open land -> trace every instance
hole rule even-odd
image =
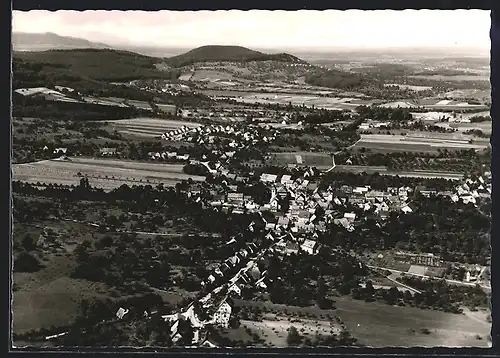
[[[87,176],[91,185],[106,190],[111,190],[119,187],[124,184],[131,185],[145,185],[149,184],[154,185],[162,184],[168,186],[174,185],[178,182],[184,180],[191,179],[197,181],[203,181],[205,177],[187,175],[183,173],[184,164],[167,164],[143,163],[121,160],[79,158],[72,158],[69,160],[47,160],[34,163],[20,164],[13,165],[13,179],[34,184],[38,182],[47,183],[69,185],[78,185],[82,176],[78,176],[78,172],[83,176]]]
[[[335,168],[331,171],[339,171],[355,173],[368,173],[366,174],[377,173],[384,175],[420,178],[441,178],[455,180],[459,180],[463,178],[463,173],[440,171],[432,171],[418,170],[410,171],[406,170],[402,171],[390,170],[384,166],[352,165],[336,164]],[[330,155],[325,153],[305,152],[283,152],[279,153],[271,153],[269,162],[276,165],[295,165],[299,166],[304,165],[309,166],[313,166],[319,169],[326,170],[332,168],[332,159]]]
[[[373,347],[407,347],[411,346],[432,347],[447,347],[488,346],[487,338],[490,333],[490,324],[485,321],[478,321],[465,316],[410,307],[389,306],[376,302],[369,303],[340,297],[335,301],[336,313],[345,323],[350,332],[363,344]],[[430,334],[422,334],[421,329],[428,329]],[[482,336],[482,340],[478,341],[476,335]]]
[[[428,138],[412,136],[392,135],[377,134],[369,135],[362,134],[360,139],[353,147],[354,150],[361,148],[369,149],[373,152],[395,152],[399,151],[410,152],[438,153],[438,149],[459,150],[473,149],[476,150],[482,150],[488,147],[488,143],[483,141],[470,143],[467,140],[441,139]]]
[[[344,297],[335,297],[334,302],[335,310],[324,310],[314,307],[301,308],[262,302],[255,302],[245,301],[244,305],[266,307],[272,310],[279,311],[311,313],[317,316],[332,314],[339,317],[359,343],[371,347],[405,347],[412,346],[429,347],[488,346],[487,338],[490,333],[490,324],[484,319],[474,319],[467,316],[409,307],[390,306],[377,302],[366,302]],[[283,335],[279,334],[283,327],[296,326],[300,332],[301,323],[263,320],[263,322],[248,322],[249,327],[259,330],[261,335],[266,334],[278,344]],[[318,330],[326,329],[325,322],[318,319],[318,329],[315,325],[306,327],[312,331],[311,337]],[[429,335],[421,332],[425,329],[430,330]],[[478,334],[483,340],[477,339]],[[236,305],[243,303],[235,301]]]
[[[136,118],[130,119],[113,120],[108,122],[111,129],[116,130],[123,134],[129,134],[141,137],[157,137],[168,131],[178,129],[184,126],[191,128],[196,128],[200,126],[200,124],[186,121],[171,120],[156,118]]]

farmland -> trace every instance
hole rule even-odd
[[[416,346],[431,347],[442,346],[446,347],[489,346],[486,338],[490,332],[490,324],[485,321],[478,321],[467,316],[408,307],[389,306],[376,302],[368,303],[347,298],[339,297],[334,304],[337,308],[336,313],[354,336],[358,338],[359,343],[374,347],[380,347],[397,346],[401,347]],[[429,335],[421,332],[425,329],[429,330]],[[476,335],[481,335],[482,340],[477,340]]]
[[[354,173],[368,173],[366,174],[378,173],[382,175],[395,176],[413,178],[424,178],[428,179],[439,178],[451,180],[459,180],[463,178],[465,174],[452,172],[434,171],[415,170],[413,171],[399,171],[389,170],[385,167],[364,166],[348,165],[338,165],[331,171],[342,171]]]
[[[265,302],[255,302],[245,301],[245,305],[265,307],[273,311],[280,312],[288,311],[288,315],[293,312],[305,314],[309,313],[317,316],[313,327],[307,324],[307,319],[300,319],[296,322],[276,320],[264,319],[260,322],[242,321],[242,324],[248,325],[251,329],[258,332],[261,338],[280,343],[287,334],[281,330],[292,325],[299,329],[304,328],[313,330],[309,334],[313,337],[315,331],[325,330],[325,323],[330,321],[321,321],[318,317],[329,315],[338,316],[352,335],[357,338],[359,343],[371,347],[406,347],[410,346],[433,347],[439,346],[450,347],[464,346],[487,347],[490,325],[486,320],[474,319],[466,315],[459,315],[410,307],[389,306],[382,303],[353,300],[347,297],[335,297],[334,301],[335,310],[322,310],[315,307],[303,308],[279,305]],[[236,300],[236,305],[241,305],[243,301]],[[478,340],[477,336],[481,336],[482,340]],[[421,331],[428,330],[428,334]]]
[[[42,327],[48,328],[53,325],[66,325],[71,323],[78,313],[80,301],[85,298],[106,297],[107,288],[93,282],[70,278],[69,275],[75,264],[70,258],[62,256],[51,257],[51,264],[36,273],[14,273],[14,280],[18,289],[13,294],[13,300],[14,332],[20,333]]]
[[[276,92],[267,92],[263,93],[251,92],[241,92],[231,91],[231,94],[236,96],[235,100],[242,103],[254,103],[269,104],[278,103],[284,105],[291,104],[297,106],[302,106],[320,108],[332,110],[353,110],[357,107],[363,105],[369,106],[374,105],[379,105],[383,107],[395,108],[399,107],[404,108],[425,108],[431,110],[450,110],[481,109],[486,110],[488,106],[480,104],[471,104],[465,101],[443,101],[438,99],[420,100],[401,100],[392,102],[374,99],[360,99],[352,97],[325,97],[312,94],[296,94]],[[221,97],[228,97],[230,94],[222,94]]]
[[[253,321],[241,320],[242,326],[247,327],[252,331],[256,332],[265,341],[273,347],[284,348],[288,346],[286,338],[288,333],[287,331],[290,326],[294,326],[302,334],[311,338],[313,338],[316,332],[321,335],[327,336],[333,333],[337,335],[340,331],[340,327],[332,322],[327,320],[295,319],[290,319],[283,317],[274,317],[270,319],[265,318],[261,321]]]
[[[398,151],[403,152],[412,152],[435,153],[442,149],[453,150],[462,150],[467,149],[482,150],[488,147],[488,143],[484,141],[479,141],[470,143],[466,140],[428,138],[412,136],[394,135],[376,134],[366,135],[362,134],[360,139],[353,148],[354,150],[362,148],[369,149],[373,152],[378,152],[382,153],[387,152],[394,152]]]
[[[355,100],[357,99],[347,98],[321,97],[312,95],[289,94],[277,93],[246,93],[235,100],[244,103],[256,103],[267,104],[280,103],[278,104],[286,105],[290,103],[295,106],[303,106],[321,108],[333,110],[352,110],[361,105],[371,105],[377,101]]]
[[[158,137],[168,131],[178,129],[184,126],[191,128],[196,128],[200,126],[200,124],[189,122],[156,118],[136,118],[132,119],[114,120],[108,122],[111,129],[116,130],[120,133],[132,135],[140,137]]]
[[[487,75],[458,75],[454,76],[434,75],[418,75],[414,76],[410,76],[414,78],[425,79],[433,80],[446,81],[489,81],[491,76]]]
[[[187,175],[183,173],[183,164],[167,164],[141,163],[130,161],[126,161],[102,159],[73,158],[70,160],[47,160],[34,163],[18,164],[13,166],[13,180],[17,180],[30,183],[36,184],[37,182],[49,184],[78,185],[81,178],[78,174],[88,177],[89,183],[93,186],[109,190],[120,187],[122,184],[133,185],[145,185],[149,184],[154,185],[162,184],[166,186],[171,186],[183,180],[191,179],[197,181],[204,181],[204,177]]]
[[[354,173],[368,173],[366,174],[378,173],[382,175],[387,175],[404,177],[427,178],[441,178],[455,180],[463,179],[463,173],[439,171],[432,171],[416,170],[410,171],[406,170],[402,171],[391,170],[384,166],[352,165],[345,165],[337,163],[335,168],[331,171],[349,172]],[[279,153],[271,153],[268,160],[271,165],[302,165],[313,166],[319,169],[325,170],[331,168],[333,163],[330,155],[325,153],[305,152],[283,152]]]

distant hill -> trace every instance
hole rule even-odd
[[[14,51],[42,51],[56,49],[84,49],[88,48],[95,49],[110,49],[110,46],[102,43],[93,42],[80,38],[62,36],[52,33],[30,33],[14,32],[12,35],[12,43]]]
[[[156,67],[160,59],[125,51],[102,49],[75,49],[73,50],[54,50],[38,52],[14,52],[13,57],[14,69],[19,71],[14,71],[14,81],[23,69],[25,75],[31,71],[52,76],[59,80],[70,77],[82,77],[99,81],[111,81],[116,82],[147,78],[169,79],[178,75],[169,70],[161,70]]]
[[[292,55],[283,53],[281,54],[267,54],[239,46],[227,46],[211,45],[196,48],[183,54],[168,58],[165,62],[174,67],[181,67],[190,65],[199,62],[215,62],[232,61],[236,62],[253,61],[264,61],[271,60],[285,62],[291,62],[304,63],[304,61]]]

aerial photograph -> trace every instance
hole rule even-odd
[[[12,11],[12,131],[11,347],[19,350],[142,348],[158,351],[179,348],[247,349],[367,347],[491,347],[490,223],[491,201],[491,159],[490,10],[168,11],[35,11]]]

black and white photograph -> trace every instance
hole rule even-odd
[[[293,348],[386,347],[491,347],[491,253],[490,240],[492,177],[490,51],[491,10],[469,10],[131,11],[12,11],[12,139],[11,346],[20,349],[91,348],[204,348],[289,349]]]

